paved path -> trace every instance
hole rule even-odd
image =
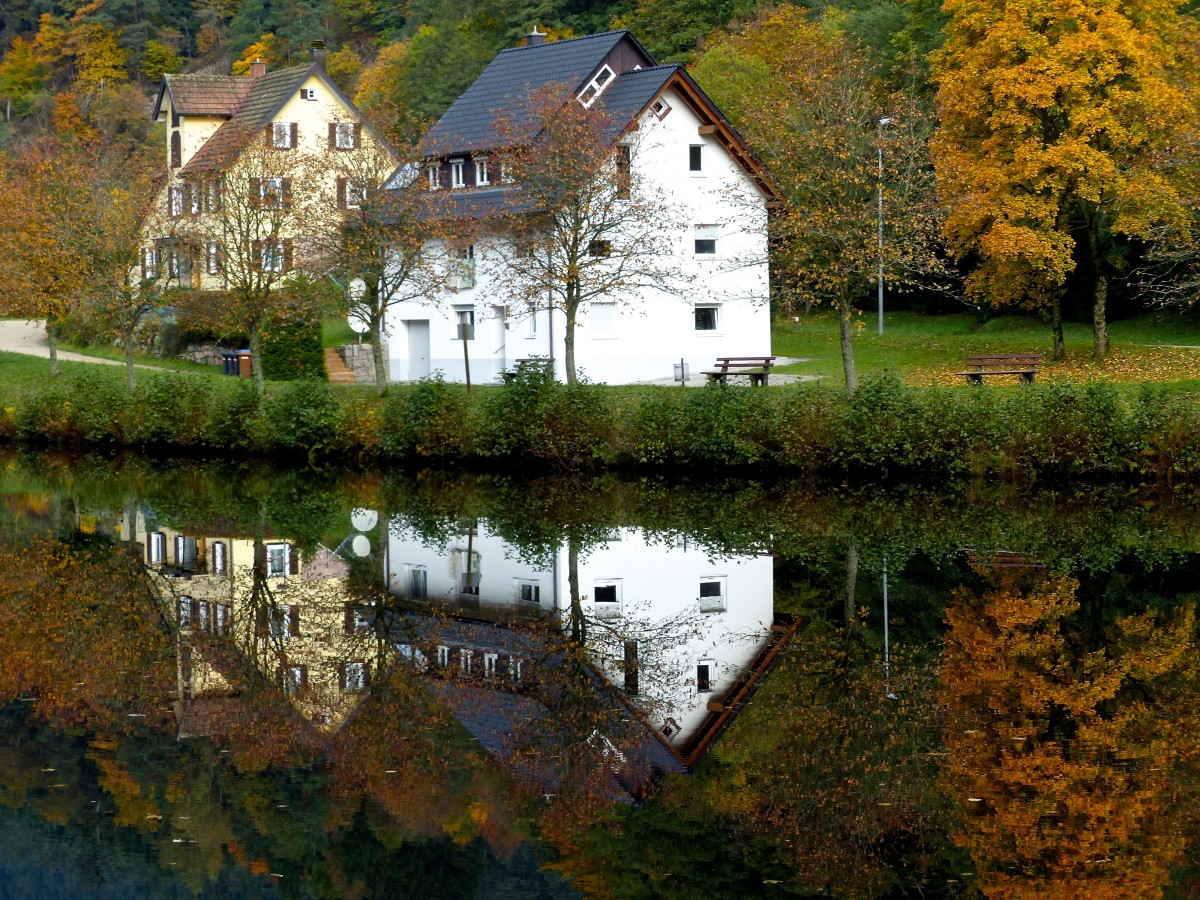
[[[0,351],[36,356],[49,359],[49,350],[43,321],[0,320]],[[60,361],[70,361],[125,366],[124,361],[101,358],[58,349],[57,356]],[[144,369],[163,370],[159,367],[137,364],[135,368]]]
[[[783,373],[772,371],[769,376],[769,384],[774,385],[802,382],[816,381],[820,376],[805,374]],[[690,370],[687,386],[694,387],[704,387],[709,381],[702,371]],[[773,365],[778,366],[788,365],[793,363],[810,361],[804,358],[778,357]],[[672,378],[664,378],[642,383],[660,385],[677,385],[678,381]]]

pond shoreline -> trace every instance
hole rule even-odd
[[[143,375],[133,393],[109,373],[92,370],[25,392],[0,410],[0,442],[34,446],[121,448],[233,458],[256,457],[354,465],[456,466],[487,471],[616,471],[641,474],[861,477],[868,480],[986,477],[1019,483],[1041,480],[1129,481],[1170,487],[1193,481],[1200,470],[1200,400],[1168,385],[1144,385],[1130,393],[1101,383],[982,387],[970,389],[911,387],[888,375],[867,378],[853,399],[820,385],[790,385],[761,389],[725,385],[686,391],[663,388],[620,388],[591,384],[566,385],[535,377],[475,392],[437,380],[391,387],[386,398],[335,389],[320,380],[275,384],[261,400],[250,382],[170,373]]]

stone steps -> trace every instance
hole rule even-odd
[[[338,384],[355,384],[356,380],[353,372],[343,361],[336,348],[325,348],[325,365],[328,382]]]

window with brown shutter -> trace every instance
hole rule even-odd
[[[251,206],[256,208],[262,203],[263,197],[263,183],[261,178],[250,178],[250,202]]]
[[[330,122],[328,126],[328,149],[337,149],[337,123]]]
[[[280,181],[280,203],[283,208],[289,208],[291,203],[291,178],[283,178],[278,181]]]
[[[293,267],[293,243],[291,239],[285,239],[282,243],[282,261],[283,271],[290,271]],[[293,551],[290,560],[290,574],[298,574],[298,564],[299,560],[298,555]]]
[[[170,166],[178,169],[181,165],[181,138],[179,130],[174,130],[171,135],[170,142]]]
[[[629,200],[631,195],[631,147],[625,143],[617,146],[616,169],[616,181],[615,186],[617,200]]]
[[[294,604],[288,607],[289,629],[289,637],[297,637],[300,632],[300,606]]]
[[[339,177],[336,179],[337,201],[337,205],[339,209],[346,209],[347,178]]]

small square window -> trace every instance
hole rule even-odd
[[[696,255],[715,255],[717,251],[718,225],[695,225],[694,230],[694,251]]]
[[[703,145],[690,145],[689,150],[689,170],[692,172],[698,172],[702,171],[702,167]]]
[[[540,586],[537,581],[529,580],[518,580],[517,585],[517,590],[520,601],[529,603],[540,604]]]
[[[662,120],[670,113],[671,107],[665,100],[661,98],[651,105],[650,110],[658,119]]]
[[[612,245],[610,240],[597,239],[590,242],[588,249],[589,256],[596,257],[607,257],[611,256],[612,250]]]
[[[302,99],[310,101],[316,101],[318,98],[316,89],[312,88],[304,88],[300,90]]]
[[[456,332],[454,340],[474,340],[475,317],[473,308],[467,309],[456,309],[455,313],[456,319]]]
[[[695,331],[717,331],[718,308],[714,306],[699,306],[694,309]]]

